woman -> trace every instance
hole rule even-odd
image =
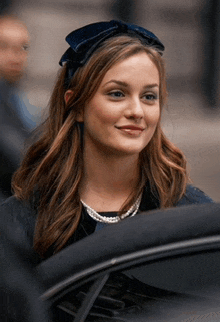
[[[63,66],[51,97],[49,115],[43,126],[40,138],[29,148],[21,166],[14,177],[13,186],[15,196],[6,201],[2,208],[19,222],[19,236],[28,236],[28,244],[32,247],[34,235],[34,248],[41,258],[46,258],[64,247],[82,238],[109,223],[113,223],[146,210],[196,203],[211,202],[211,199],[198,189],[187,184],[186,161],[182,152],[165,137],[161,129],[161,111],[166,100],[166,86],[164,62],[161,55],[165,47],[154,34],[140,27],[116,21],[97,23],[83,27],[69,34],[66,39],[70,47],[63,55],[60,62]]]

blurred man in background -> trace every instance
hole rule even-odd
[[[31,109],[27,106],[27,102],[24,103],[23,96],[20,91],[18,86],[25,69],[27,62],[27,52],[29,45],[29,34],[25,24],[15,17],[6,15],[4,16],[0,16],[0,202],[11,195],[11,177],[19,165],[22,150],[25,142],[29,136],[31,130],[35,125],[32,114],[28,111]]]

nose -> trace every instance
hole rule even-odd
[[[126,118],[130,118],[138,120],[138,119],[142,119],[144,115],[143,107],[143,103],[141,101],[139,97],[133,97],[130,101],[128,106],[125,112],[125,116]]]

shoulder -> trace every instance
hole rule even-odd
[[[33,245],[33,239],[35,227],[35,223],[37,214],[35,209],[31,205],[29,202],[20,200],[13,196],[7,199],[1,204],[0,209],[0,229],[2,226],[4,230],[7,230],[7,234],[10,235],[12,240],[17,244],[27,249],[32,249]]]
[[[190,185],[187,185],[186,191],[183,197],[178,201],[177,206],[185,205],[196,204],[212,203],[213,201],[212,199],[201,190],[198,188],[194,186],[189,184]]]
[[[10,221],[10,219],[12,220],[16,218],[22,220],[22,217],[24,220],[28,220],[34,216],[34,213],[36,213],[36,211],[30,202],[21,200],[17,198],[14,196],[7,198],[0,206],[0,213],[1,217],[3,216],[5,217],[6,215]]]

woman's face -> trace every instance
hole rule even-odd
[[[108,155],[137,155],[147,146],[153,135],[160,117],[159,94],[159,85],[160,81],[158,71],[155,65],[146,53],[140,53],[130,57],[125,60],[114,65],[105,75],[93,98],[86,105],[81,115],[79,116],[78,121],[84,122],[84,148],[91,151],[97,150]]]

